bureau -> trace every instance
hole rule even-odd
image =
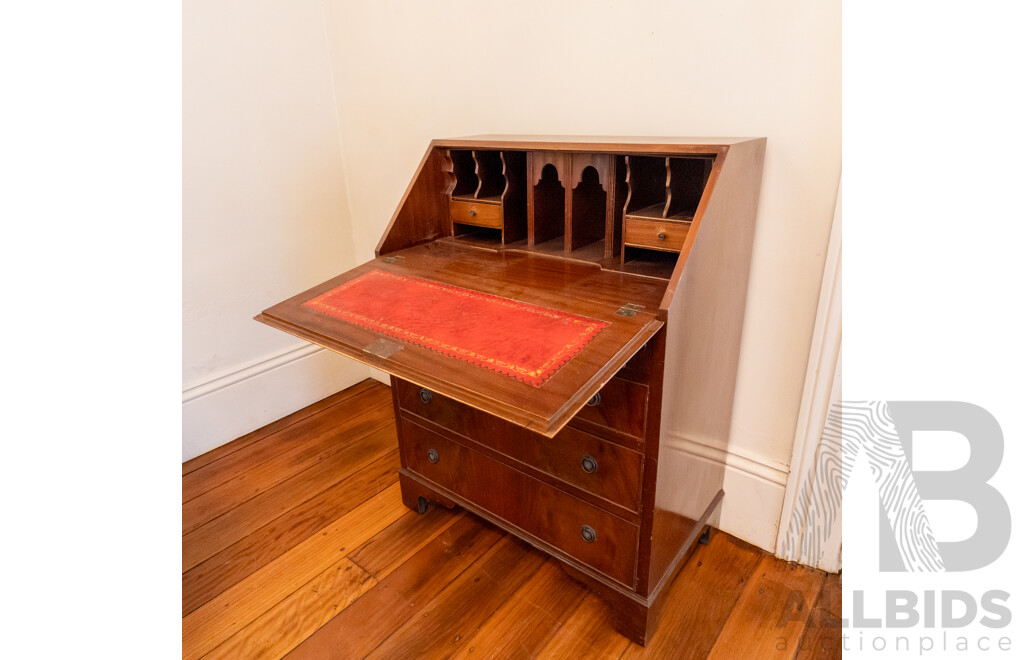
[[[753,236],[766,140],[762,139],[602,138],[524,136],[484,136],[432,141],[370,261],[263,311],[255,319],[390,373],[401,459],[399,478],[405,505],[422,513],[430,503],[464,507],[556,558],[565,570],[611,604],[612,626],[641,645],[654,633],[664,596],[687,558],[717,522],[723,497],[723,466],[694,447],[725,446],[729,438]]]

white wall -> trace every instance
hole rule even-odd
[[[369,369],[251,320],[266,307],[354,266],[351,219],[347,199],[334,93],[321,3],[314,0],[185,0],[183,16],[183,461],[205,452],[368,376]]]
[[[452,1],[424,2],[325,0],[326,21],[352,213],[355,260],[368,260],[431,138],[486,133],[628,135],[767,136],[768,144],[732,436],[727,446],[709,446],[696,439],[675,436],[669,440],[678,453],[726,464],[726,499],[722,528],[765,548],[774,549],[840,168],[840,1],[834,0],[631,2],[606,3],[527,0],[491,2]]]

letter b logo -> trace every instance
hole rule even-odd
[[[915,483],[921,500],[953,500],[967,503],[975,510],[978,522],[976,531],[970,538],[955,542],[935,542],[944,570],[953,572],[968,571],[988,566],[1003,553],[1009,542],[1011,526],[1010,512],[1004,497],[987,482],[996,473],[1003,456],[1003,434],[996,419],[981,407],[964,402],[890,401],[887,407],[906,457],[905,468]],[[909,471],[912,464],[912,436],[915,431],[949,431],[961,434],[969,443],[970,455],[967,463],[959,469],[948,471]],[[896,526],[885,514],[880,519],[880,567],[882,571],[907,571],[899,547],[916,539],[899,539],[905,543],[898,543],[895,534],[914,534],[920,531],[920,525],[903,523]]]

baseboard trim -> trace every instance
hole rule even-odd
[[[670,473],[691,475],[696,480],[720,480],[725,493],[716,527],[772,553],[778,533],[779,519],[786,490],[788,472],[783,464],[747,451],[721,448],[698,442],[677,434],[667,433],[658,463]],[[685,508],[692,504],[666,502],[667,507],[680,506]]]
[[[182,418],[182,461],[186,461],[237,438],[369,377],[369,367],[312,344],[301,344],[258,359],[183,389]]]
[[[257,360],[251,361],[244,365],[208,378],[198,383],[183,388],[182,399],[183,404],[219,391],[255,377],[261,376],[267,372],[287,365],[317,352],[326,350],[317,345],[304,342]]]
[[[716,463],[722,464],[734,470],[778,486],[785,488],[788,482],[789,472],[784,464],[744,450],[729,450],[700,443],[675,433],[668,433],[666,445],[674,449]]]

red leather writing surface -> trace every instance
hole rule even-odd
[[[317,311],[373,331],[477,365],[539,387],[610,323],[427,280],[374,269],[303,304]]]

